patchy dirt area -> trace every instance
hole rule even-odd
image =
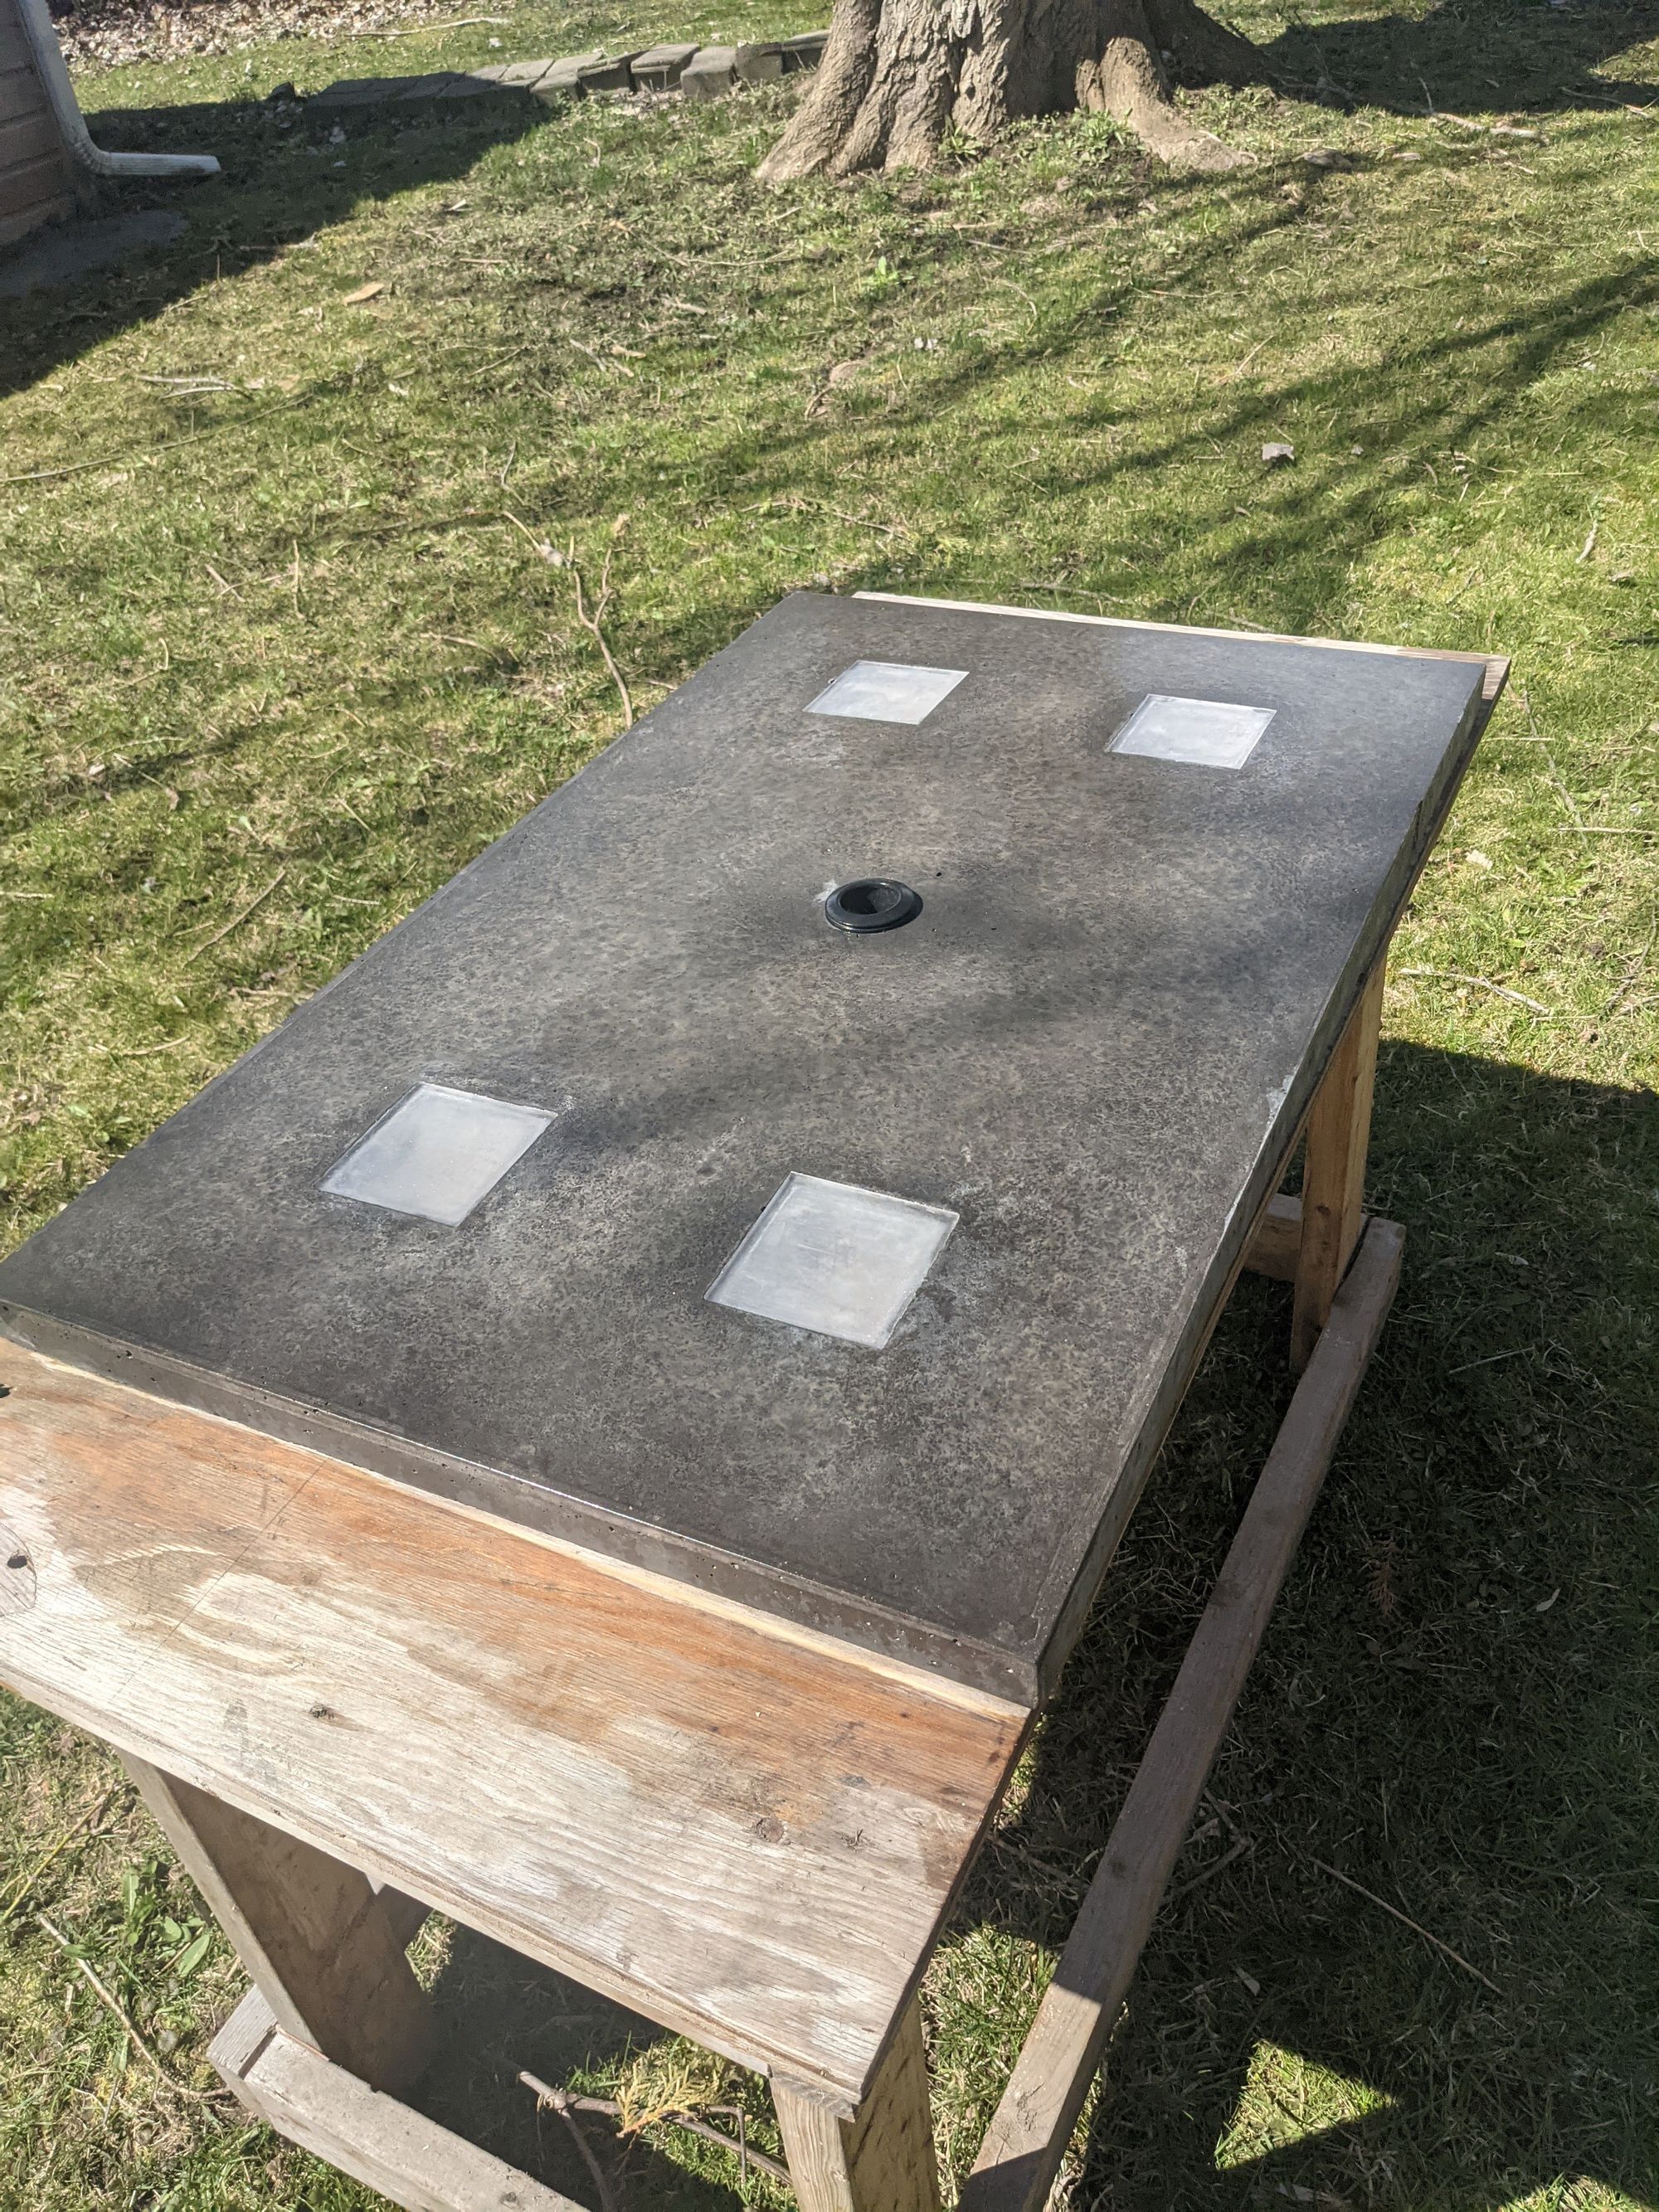
[[[374,33],[398,25],[431,20],[455,20],[453,10],[431,0],[188,0],[185,6],[155,4],[155,0],[76,0],[54,10],[55,26],[71,70],[171,58],[187,54],[222,55],[276,40],[299,37],[328,38]]]

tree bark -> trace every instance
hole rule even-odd
[[[869,169],[926,169],[933,161],[947,131],[983,142],[1013,118],[1077,107],[1117,116],[1153,153],[1174,167],[1216,171],[1235,167],[1244,158],[1189,122],[1176,102],[1170,83],[1260,81],[1267,72],[1255,46],[1207,14],[1196,0],[836,0],[829,42],[807,95],[759,173],[775,183],[819,172],[839,177]]]

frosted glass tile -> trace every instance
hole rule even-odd
[[[1268,726],[1275,711],[1245,705],[1151,694],[1141,701],[1112,739],[1111,751],[1232,769],[1242,768]]]
[[[706,1293],[709,1302],[875,1349],[884,1347],[958,1220],[955,1212],[797,1173],[786,1179]]]
[[[860,659],[852,665],[810,703],[808,713],[918,725],[967,677],[965,671]]]
[[[544,1131],[553,1117],[547,1112],[438,1085],[422,1083],[358,1140],[334,1167],[320,1186],[325,1192],[451,1225],[459,1224]]]

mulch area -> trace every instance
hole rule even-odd
[[[453,0],[449,9],[432,0],[186,0],[185,6],[160,4],[158,0],[74,0],[53,14],[58,36],[71,70],[168,59],[191,54],[220,55],[283,39],[368,35],[422,20],[454,20]]]

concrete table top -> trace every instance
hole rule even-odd
[[[1052,1681],[1291,1134],[1455,788],[1479,729],[1479,662],[805,592],[787,599],[0,1265],[0,1327],[35,1348],[1027,1702]],[[891,929],[830,927],[824,894],[866,877],[911,886],[921,911]]]

